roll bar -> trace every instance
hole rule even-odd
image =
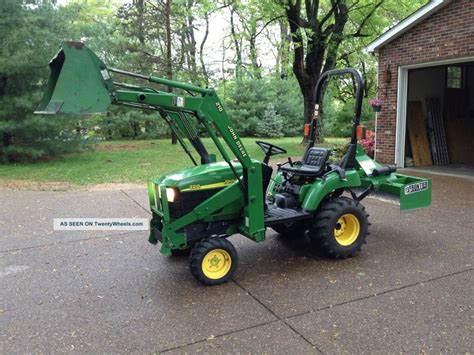
[[[320,77],[316,85],[315,101],[317,105],[322,105],[322,100],[324,85],[326,81],[330,76],[351,74],[353,79],[356,84],[356,98],[354,116],[352,123],[351,144],[356,145],[357,141],[357,128],[360,123],[363,95],[365,83],[359,71],[355,69],[351,68],[347,68],[343,69],[335,69],[324,72]],[[310,143],[309,147],[314,146],[316,131],[316,123],[314,119],[311,127],[310,138],[309,143]]]

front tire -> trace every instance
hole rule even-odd
[[[203,239],[196,244],[191,253],[190,258],[190,268],[193,275],[197,280],[206,285],[215,285],[225,283],[235,274],[238,263],[238,258],[237,253],[233,245],[225,239],[216,237]]]
[[[366,244],[366,237],[368,233],[368,216],[364,208],[359,202],[346,197],[335,197],[324,202],[315,217],[314,223],[310,229],[309,234],[312,244],[316,247],[321,250],[329,257],[337,259],[342,259],[353,256],[356,253],[361,250],[362,244]]]

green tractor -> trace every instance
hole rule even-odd
[[[307,234],[313,245],[332,258],[341,259],[349,257],[360,251],[368,233],[368,216],[360,202],[371,193],[377,191],[394,195],[400,199],[400,209],[404,211],[429,206],[431,202],[431,180],[397,174],[395,166],[383,166],[371,159],[357,143],[356,131],[360,121],[364,82],[355,69],[332,70],[322,74],[316,87],[316,102],[321,103],[325,80],[334,75],[351,75],[357,88],[351,139],[344,157],[337,163],[329,163],[330,149],[315,147],[316,119],[312,121],[308,144],[300,162],[294,162],[289,158],[274,171],[269,164],[270,157],[286,153],[285,149],[262,141],[256,142],[263,151],[263,160],[251,159],[215,90],[150,76],[132,73],[108,67],[81,42],[65,42],[50,64],[51,74],[44,96],[36,113],[43,114],[55,114],[64,113],[87,114],[105,111],[113,104],[155,111],[169,126],[193,164],[192,167],[177,170],[150,181],[148,186],[151,215],[149,242],[161,245],[161,253],[168,256],[190,254],[190,268],[193,275],[205,285],[216,285],[227,281],[235,274],[238,263],[237,251],[227,238],[235,234],[240,234],[256,242],[263,242],[269,228],[294,239]],[[114,81],[112,75],[129,76],[181,90],[183,94],[163,92],[150,87],[127,84]],[[199,129],[206,131],[223,160],[217,161],[215,154],[209,154],[198,134]]]

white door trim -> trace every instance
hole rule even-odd
[[[474,56],[445,60],[428,62],[403,66],[398,66],[397,101],[396,128],[395,155],[395,164],[400,168],[404,168],[405,156],[406,126],[407,103],[408,83],[408,71],[411,69],[423,68],[444,65],[454,64],[472,61],[474,61]]]
[[[407,102],[408,80],[408,68],[404,67],[398,67],[397,106],[396,130],[395,153],[395,163],[398,167],[403,168],[405,161],[405,156],[406,122],[406,108]]]

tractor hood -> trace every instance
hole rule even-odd
[[[152,182],[169,187],[174,187],[184,192],[222,188],[235,182],[236,178],[229,165],[225,162],[216,162],[178,170],[163,176]],[[237,173],[240,175],[242,174],[242,168],[240,163],[232,163]]]

